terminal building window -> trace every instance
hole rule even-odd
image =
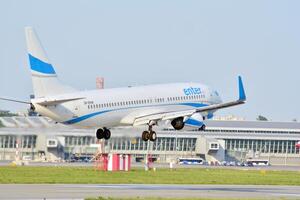
[[[149,147],[153,147],[149,151],[186,151],[190,152],[195,151],[196,140],[198,139],[194,138],[176,138],[178,139],[171,137],[158,137],[156,141]],[[141,138],[137,137],[138,138],[111,138],[108,142],[111,150],[118,151],[147,151],[148,149],[148,142],[144,142]],[[176,146],[176,142],[177,140],[177,144]]]
[[[238,139],[227,139],[226,138],[225,143],[226,150],[231,151],[249,152],[250,151],[269,154],[299,154],[299,150],[295,146],[297,141],[285,140],[258,140]]]

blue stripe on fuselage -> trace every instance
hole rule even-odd
[[[63,122],[63,124],[68,124],[68,125],[77,123],[92,117],[98,115],[108,112],[113,111],[111,110],[105,110],[107,111],[102,111],[89,114],[81,116],[82,117],[79,117]]]
[[[207,104],[199,103],[179,103],[179,105],[182,105],[194,107],[196,108],[208,106]]]
[[[198,103],[181,103],[177,104],[172,104],[158,105],[154,105],[142,106],[132,107],[122,108],[111,110],[100,111],[98,112],[92,113],[75,118],[61,123],[68,125],[74,124],[85,120],[95,116],[103,114],[108,112],[121,110],[130,109],[145,107],[163,106],[178,105],[182,105],[194,107],[198,108],[199,107],[203,107],[208,106],[208,104]]]

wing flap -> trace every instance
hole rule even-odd
[[[171,120],[179,117],[183,117],[190,116],[196,112],[196,110],[194,109],[190,110],[180,111],[173,112],[169,112],[159,113],[143,116],[139,117],[134,120],[133,126],[136,126],[148,124],[152,121],[160,121]]]

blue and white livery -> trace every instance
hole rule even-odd
[[[205,126],[205,120],[211,118],[218,109],[234,106],[245,103],[246,97],[241,77],[238,78],[239,96],[238,100],[226,103],[222,103],[221,99],[217,91],[213,90],[207,86],[199,83],[181,83],[150,85],[146,86],[117,88],[86,91],[79,91],[63,84],[59,80],[55,71],[41,45],[32,27],[26,27],[25,29],[29,61],[31,72],[35,98],[29,102],[36,112],[49,117],[57,122],[70,125],[96,129],[96,137],[99,139],[109,139],[111,135],[109,128],[120,126],[139,126],[143,125],[149,127],[141,134],[144,141],[150,140],[155,142],[156,138],[156,134],[152,127],[163,121],[171,125],[177,130],[188,128],[204,130]]]

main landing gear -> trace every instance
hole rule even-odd
[[[157,137],[157,136],[156,132],[152,130],[152,125],[149,125],[149,130],[147,131],[143,131],[142,135],[142,139],[143,141],[147,141],[149,140],[153,142],[156,141]]]
[[[96,138],[99,139],[103,139],[107,140],[110,139],[111,135],[111,134],[110,130],[104,127],[103,129],[101,128],[96,131]]]
[[[206,127],[204,124],[199,128],[199,131],[205,131]]]

